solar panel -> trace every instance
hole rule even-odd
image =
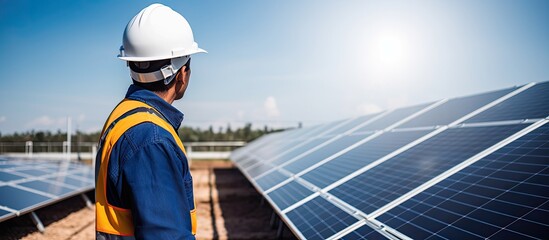
[[[477,95],[452,99],[421,115],[399,126],[399,128],[405,128],[418,127],[442,125],[446,125],[487,104],[517,89],[516,87]]]
[[[333,189],[330,193],[368,214],[374,211],[425,182],[463,161],[524,128],[526,124],[483,127],[459,128],[449,129],[394,157],[380,164],[358,176]]]
[[[386,240],[387,238],[380,233],[376,231],[370,227],[366,225],[363,226],[353,231],[342,237],[340,238],[343,240],[363,240],[361,239],[367,240],[365,239],[372,240],[381,239]]]
[[[497,121],[514,120],[531,119],[544,118],[548,116],[549,108],[549,82],[546,82],[537,84],[523,91],[501,103],[466,121],[466,123],[486,122]]]
[[[315,151],[283,167],[284,169],[289,171],[295,174],[300,172],[311,166],[316,163],[340,151],[345,149],[350,146],[362,140],[371,135],[372,134],[359,134],[357,135],[352,135],[344,136],[325,146],[321,149]]]
[[[295,226],[297,231],[306,239],[326,239],[329,237],[342,230],[358,221],[358,219],[329,202],[321,197],[316,197],[305,204],[291,211],[286,214],[291,223]]]
[[[301,176],[304,179],[314,184],[319,187],[323,188],[352,173],[380,158],[421,137],[431,131],[423,130],[421,131],[411,131],[387,132],[371,140],[320,166]]]
[[[306,239],[545,239],[549,230],[549,102],[549,82],[544,82],[399,109],[323,125],[302,138],[299,134],[283,135],[276,141],[270,141],[248,153],[245,149],[239,154],[239,168],[265,197],[277,213],[299,238]],[[251,162],[251,167],[241,167]]]
[[[282,210],[283,210],[310,195],[314,193],[295,181],[292,181],[282,187],[275,190],[267,194],[276,205]]]
[[[94,189],[94,172],[91,167],[80,164],[63,161],[23,160],[0,158],[0,222],[17,215],[21,215],[60,200]]]
[[[413,114],[418,112],[432,104],[430,103],[428,104],[424,104],[415,106],[400,108],[388,113],[388,114],[360,128],[353,132],[362,132],[369,131],[382,130],[396,123]]]
[[[285,180],[289,178],[289,176],[284,175],[284,174],[277,170],[275,170],[266,175],[259,178],[256,181],[259,186],[262,190],[267,190],[271,188]]]
[[[545,125],[539,128],[451,176],[380,216],[378,220],[414,239],[441,238],[472,239],[543,239],[548,237],[549,214],[549,124]]]
[[[328,136],[329,135],[333,135],[342,134],[357,127],[360,127],[361,124],[365,123],[369,120],[370,120],[379,115],[380,114],[371,114],[369,115],[363,116],[352,119],[341,126],[331,131],[325,133],[324,135]]]

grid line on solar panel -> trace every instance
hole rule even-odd
[[[369,124],[369,123],[378,119],[385,114],[383,113],[374,113],[376,114],[371,114],[363,116],[352,118],[348,120],[342,125],[323,134],[325,136],[333,136],[343,134],[348,134],[364,126],[365,125]]]
[[[398,149],[428,133],[428,131],[411,131],[409,132],[386,132],[371,140],[366,142],[347,152],[300,176],[302,178],[321,188],[326,187],[347,175],[358,170],[370,163]]]
[[[296,174],[315,164],[316,163],[342,151],[368,137],[370,135],[349,135],[345,136],[342,136],[336,139],[333,139],[329,144],[323,145],[321,149],[316,149],[308,154],[300,157],[300,158],[289,161],[285,164],[279,166],[287,170],[295,174]]]
[[[486,122],[510,120],[531,119],[538,119],[547,117],[549,114],[549,90],[549,82],[545,82],[536,84],[528,88],[514,96],[506,100],[466,121],[466,123],[477,122]],[[523,87],[528,87],[530,84]]]
[[[407,128],[427,126],[447,125],[462,117],[499,98],[513,91],[518,88],[510,88],[508,89],[500,90],[476,95],[451,99],[436,107],[400,125],[399,128]]]
[[[419,105],[401,108],[389,111],[381,117],[362,127],[353,132],[366,132],[379,130],[383,130],[389,128],[393,128],[415,117],[432,108],[437,106],[444,101],[439,101],[439,102],[423,104]]]
[[[377,218],[379,220],[403,233],[415,238],[433,237],[464,236],[496,239],[529,238],[545,238],[549,228],[549,219],[545,216],[549,215],[549,124],[541,127],[496,151],[392,209]]]
[[[292,181],[280,188],[267,194],[278,208],[281,210],[283,210],[310,195],[314,192],[303,186],[295,181]]]
[[[378,165],[356,177],[330,190],[332,194],[368,214],[381,207],[422,184],[426,181],[440,174],[461,162],[489,147],[524,128],[524,125],[503,126],[449,129]]]
[[[343,236],[341,236],[337,239],[348,240],[355,240],[370,239],[368,240],[375,239],[381,239],[385,240],[388,238],[383,235],[367,225],[363,225],[358,228],[348,233]]]
[[[257,179],[256,182],[261,189],[265,191],[273,187],[289,178],[289,176],[284,175],[284,174],[277,170],[275,170],[266,175],[262,177]]]
[[[358,219],[321,197],[320,196],[311,200],[297,208],[287,213],[286,216],[303,236],[306,239],[325,239],[344,229],[357,222],[358,222]]]

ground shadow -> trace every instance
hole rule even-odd
[[[262,201],[262,197],[244,176],[237,168],[213,168],[212,170],[215,177],[215,184],[219,197],[219,202],[224,220],[224,225],[229,239],[277,239],[277,232],[278,228],[276,224],[271,225],[273,210],[268,202]],[[284,225],[282,237],[279,239],[296,239],[290,230]],[[275,223],[280,221],[277,219]]]

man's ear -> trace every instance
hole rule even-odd
[[[188,74],[187,66],[182,66],[179,72],[177,73],[181,75],[179,76],[181,80],[182,83],[185,83],[186,78],[186,74]]]

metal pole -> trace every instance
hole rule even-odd
[[[71,150],[71,118],[69,117],[67,117],[67,160],[70,160]]]

